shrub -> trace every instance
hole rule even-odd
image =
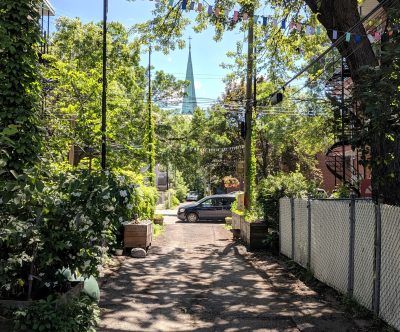
[[[135,184],[135,188],[133,193],[132,193],[134,197],[133,201],[132,212],[131,216],[134,217],[134,216],[140,220],[153,219],[158,198],[158,193],[157,188],[153,187],[146,186],[142,175],[125,169],[118,169],[115,171],[119,176],[119,177],[125,181],[125,182]]]
[[[108,246],[114,243],[122,222],[131,220],[133,204],[136,200],[134,184],[128,184],[125,179],[114,174],[99,172],[69,172],[52,175],[52,177],[44,178],[37,174],[18,176],[14,182],[7,182],[0,190],[3,203],[0,207],[0,295],[8,297],[25,297],[30,273],[35,277],[33,282],[34,292],[49,293],[53,290],[62,291],[66,283],[66,279],[57,273],[60,269],[67,268],[86,277],[97,274]]]
[[[261,181],[258,186],[257,191],[257,200],[264,210],[264,218],[268,221],[272,223],[272,226],[277,226],[279,218],[279,199],[283,197],[305,197],[309,191],[313,191],[316,187],[314,183],[309,181],[299,172],[295,172],[291,173],[279,173],[275,175],[271,175]]]
[[[336,187],[332,194],[332,198],[338,199],[341,198],[348,198],[350,197],[351,191],[350,186],[346,184],[344,186],[343,184]]]
[[[135,190],[135,198],[132,212],[141,220],[152,220],[154,216],[156,206],[158,199],[158,190],[154,187],[147,187],[143,185],[139,185]]]
[[[176,191],[173,189],[169,189],[167,192],[167,199],[164,204],[166,209],[170,209],[179,205],[180,203],[179,199],[176,196]]]
[[[51,332],[55,331],[72,332],[78,331],[95,332],[99,314],[99,309],[97,305],[89,296],[83,294],[67,303],[63,304],[55,296],[48,296],[47,299],[36,301],[29,307],[16,311],[14,315],[15,321],[15,329],[18,331],[34,331]]]
[[[177,171],[176,173],[175,184],[176,197],[180,202],[184,202],[186,200],[186,196],[189,191],[189,190],[182,176],[181,172]]]

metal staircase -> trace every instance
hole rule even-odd
[[[335,184],[338,179],[341,183],[349,185],[352,190],[358,194],[360,193],[359,184],[364,175],[359,172],[359,166],[355,167],[354,164],[358,165],[359,161],[358,155],[350,157],[348,154],[349,148],[362,127],[362,123],[360,119],[357,115],[357,111],[354,107],[352,100],[351,84],[350,77],[350,72],[345,63],[343,63],[342,68],[334,73],[332,77],[328,82],[326,86],[326,95],[336,107],[335,122],[335,129],[338,138],[337,142],[330,147],[326,153],[325,163],[327,168],[335,177]]]

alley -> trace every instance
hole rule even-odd
[[[232,242],[230,232],[224,229],[223,224],[207,223],[192,224],[175,222],[169,222],[165,234],[155,241],[146,259],[127,258],[118,273],[111,277],[103,287],[101,304],[102,318],[99,331],[119,332],[126,331],[353,331],[362,330],[356,322],[348,319],[346,315],[322,300],[302,283],[293,278],[289,278],[276,263],[271,263],[264,275],[256,271],[242,256],[243,247]]]

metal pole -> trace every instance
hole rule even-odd
[[[106,127],[107,105],[107,24],[108,4],[108,0],[103,0],[103,6],[104,4],[103,13],[103,71],[103,77],[102,82],[103,86],[102,97],[102,123],[101,130],[102,134],[101,153],[101,166],[104,171],[106,168],[106,153],[107,155],[106,146],[106,133],[107,125]]]
[[[353,296],[354,284],[354,263],[355,241],[355,195],[353,192],[350,197],[351,198],[350,203],[350,216],[349,220],[350,224],[349,231],[350,229],[349,244],[349,257],[348,278],[348,296],[352,297]]]
[[[335,169],[334,167],[335,171],[335,176],[334,174],[335,182],[335,189],[337,185],[337,156],[335,153],[335,163],[334,161],[335,165]]]
[[[291,241],[292,245],[291,252],[292,259],[295,260],[295,211],[294,202],[294,198],[290,198],[291,210],[291,231],[292,237]]]
[[[311,235],[312,227],[311,208],[311,199],[309,195],[308,197],[307,205],[308,217],[308,245],[307,250],[308,248],[307,255],[307,266],[309,270],[311,266]]]
[[[41,11],[41,35],[42,39],[41,44],[41,52],[44,53],[45,53],[45,45],[43,44],[44,30],[44,4],[42,4]]]
[[[375,236],[374,243],[375,247],[374,252],[374,278],[373,293],[372,306],[374,314],[378,316],[380,309],[380,292],[381,270],[381,202],[379,199],[376,205],[375,203]]]
[[[46,52],[48,55],[49,51],[49,45],[50,29],[50,10],[48,10],[48,19],[47,40],[46,42],[47,46],[47,52]]]
[[[344,99],[344,59],[345,58],[341,57],[341,78],[342,88],[341,103],[342,113],[341,111],[342,129],[342,156],[343,160],[342,169],[343,174],[341,175],[343,176],[342,183],[344,186],[346,179],[346,170],[345,149],[345,125],[344,114],[345,110]]]
[[[167,180],[167,190],[169,190],[169,162],[167,162],[167,172],[166,176]]]

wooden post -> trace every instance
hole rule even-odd
[[[249,16],[248,44],[247,69],[246,99],[245,124],[246,128],[245,145],[245,170],[244,174],[245,190],[245,207],[248,211],[251,207],[251,197],[252,185],[251,180],[252,146],[252,135],[253,127],[252,129],[253,113],[253,87],[254,49],[254,26],[253,9]]]

